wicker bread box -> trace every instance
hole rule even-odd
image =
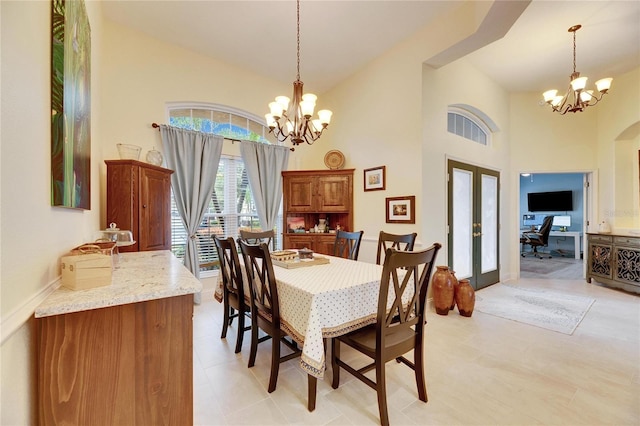
[[[80,290],[109,285],[111,284],[113,261],[112,257],[116,244],[112,242],[102,243],[92,243],[75,248],[61,259],[62,279],[62,285],[73,290]]]

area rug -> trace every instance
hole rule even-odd
[[[575,330],[595,301],[595,299],[550,291],[541,289],[525,288],[501,284],[496,284],[478,291],[476,295],[475,309],[480,312],[566,334],[571,335]]]

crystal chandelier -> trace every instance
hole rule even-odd
[[[303,83],[300,79],[300,1],[297,0],[297,77],[293,84],[293,99],[291,103],[289,98],[285,96],[277,96],[274,101],[269,104],[270,113],[265,115],[267,125],[281,143],[289,138],[294,146],[305,142],[310,145],[321,136],[324,129],[329,125],[333,113],[329,110],[318,110],[318,118],[312,120],[317,96],[311,93],[303,94]]]
[[[569,28],[567,31],[573,33],[573,72],[570,77],[570,84],[567,93],[563,96],[557,94],[558,90],[550,90],[543,93],[544,101],[551,106],[552,110],[563,115],[569,112],[580,112],[588,106],[592,106],[599,102],[608,91],[611,85],[612,78],[604,78],[594,82],[599,93],[599,97],[595,95],[593,90],[585,90],[588,77],[580,77],[580,73],[576,71],[576,33],[582,26],[578,24]]]

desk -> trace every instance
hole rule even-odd
[[[572,237],[574,240],[574,254],[575,259],[580,259],[581,249],[581,241],[582,233],[575,231],[551,231],[549,235],[551,237]]]

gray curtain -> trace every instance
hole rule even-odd
[[[248,174],[249,182],[255,202],[262,230],[270,230],[275,227],[282,196],[282,178],[281,171],[286,170],[290,151],[289,147],[245,141],[241,141],[240,150]]]
[[[210,134],[182,129],[165,125],[160,125],[160,130],[167,167],[175,171],[171,177],[171,182],[176,205],[188,235],[184,260],[185,265],[198,279],[200,270],[196,232],[201,222],[210,201],[215,181],[223,144],[223,137]]]

